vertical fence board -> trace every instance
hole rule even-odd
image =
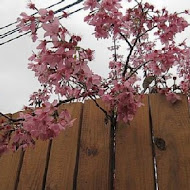
[[[77,159],[78,143],[79,138],[80,134],[80,129],[82,109],[83,104],[81,103],[72,103],[74,104],[70,104],[62,106],[61,109],[66,108],[71,114],[72,118],[76,118],[74,125],[70,128],[69,128],[64,131],[57,137],[52,141],[52,145],[51,150],[49,164],[46,183],[46,190],[62,190],[66,189],[71,190],[73,189],[73,181],[75,177],[75,168]]]
[[[40,141],[36,141],[36,144],[34,148],[30,147],[25,151],[23,162],[19,179],[18,186],[18,190],[42,190],[43,184],[43,178],[44,176],[47,158],[48,149],[49,145],[49,141],[44,141],[38,140]]]
[[[149,117],[148,100],[146,95],[142,102],[146,105],[139,108],[136,116],[130,124],[131,125],[125,124],[120,122],[116,129],[116,138],[115,173],[115,190],[123,190],[125,189],[130,190],[140,190],[145,189],[150,190],[154,189],[154,171],[153,166],[152,145],[150,127],[149,121]]]
[[[22,152],[20,151],[19,151],[15,153],[14,154],[10,152],[6,154],[5,154],[1,157],[0,158],[0,190],[14,190],[16,181],[17,181],[18,173],[19,173],[20,161],[22,156]]]
[[[166,147],[165,150],[162,141],[155,148],[157,165],[158,175],[158,185],[160,190],[166,190],[164,189],[173,190],[178,190],[180,189],[185,190],[190,189],[190,128],[190,123],[188,109],[187,100],[185,96],[181,96],[183,101],[179,101],[174,104],[169,103],[164,96],[158,95],[149,95],[152,119],[152,123],[154,132],[154,136],[157,138],[162,138],[165,142]],[[160,147],[164,150],[159,150],[158,146]]]
[[[22,151],[20,150],[15,153],[12,153],[10,150],[7,154],[6,152],[1,158],[0,156],[0,190],[14,190],[15,188],[16,183],[18,178],[19,172],[20,167],[22,163],[21,163],[23,155]],[[8,116],[14,118],[18,116],[19,114],[19,112],[12,115],[13,114],[8,114]]]
[[[92,190],[106,190],[110,189],[110,163],[109,159],[110,151],[110,125],[108,124],[106,125],[104,121],[105,117],[104,113],[98,108],[96,106],[93,101],[86,101],[84,105],[83,112],[83,117],[81,133],[80,147],[79,164],[77,182],[77,190],[83,190],[87,189]],[[98,102],[103,106],[103,103]]]

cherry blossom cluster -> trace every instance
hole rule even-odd
[[[169,102],[174,103],[180,99],[179,95],[175,92],[180,92],[190,95],[190,64],[190,49],[185,40],[180,43],[176,42],[177,35],[185,30],[189,25],[182,14],[187,16],[190,14],[186,10],[181,13],[169,13],[165,8],[158,10],[152,5],[146,2],[135,0],[128,0],[128,7],[124,10],[121,0],[86,0],[84,3],[84,9],[90,11],[83,20],[94,27],[94,34],[97,39],[102,38],[108,38],[114,41],[113,47],[109,48],[113,53],[113,57],[108,64],[110,71],[106,79],[93,72],[88,65],[94,58],[94,50],[82,48],[80,44],[82,38],[69,32],[52,10],[38,9],[32,2],[28,6],[31,10],[37,10],[38,14],[32,15],[25,13],[21,13],[21,17],[18,19],[20,31],[24,31],[31,32],[31,36],[34,43],[38,38],[38,32],[43,32],[43,38],[39,40],[35,51],[29,59],[29,63],[28,68],[32,70],[35,74],[43,88],[32,94],[30,98],[30,105],[35,107],[26,107],[17,119],[13,119],[1,114],[5,118],[0,124],[0,155],[10,148],[16,150],[19,148],[25,148],[30,145],[34,145],[36,139],[46,140],[55,137],[65,128],[72,125],[74,121],[71,117],[67,110],[59,110],[60,105],[74,100],[79,101],[88,98],[92,99],[100,109],[111,122],[113,118],[119,121],[130,122],[135,115],[138,108],[142,105],[141,101],[143,93],[157,93],[164,94]],[[95,99],[100,98],[109,105],[109,112],[100,106]],[[120,56],[119,52],[123,42],[127,45],[126,54]],[[58,99],[50,103],[50,98],[52,94],[59,95]],[[66,19],[70,16],[63,11],[61,18]],[[170,72],[174,67],[177,71],[175,75]]]
[[[57,107],[57,102],[55,101],[52,103],[47,102],[43,104],[42,103],[42,107],[35,109],[26,107],[24,111],[20,113],[18,119],[13,119],[3,120],[1,121],[0,136],[1,134],[0,143],[0,155],[9,149],[15,151],[20,148],[25,149],[27,146],[35,144],[35,140],[39,139],[44,140],[51,139],[55,137],[63,130],[70,126],[72,126],[75,119],[71,119],[69,112],[65,109],[61,108],[61,109]]]
[[[165,76],[165,79],[171,79],[176,75],[170,74],[170,69],[176,66],[179,70],[176,74],[182,81],[176,90],[180,90],[186,94],[189,89],[189,48],[184,41],[178,44],[176,42],[176,36],[187,28],[190,24],[180,14],[189,15],[187,10],[181,13],[169,13],[164,7],[162,10],[158,10],[152,5],[146,2],[144,3],[136,1],[137,3],[133,8],[127,8],[125,13],[123,13],[120,0],[108,1],[102,1],[101,3],[91,0],[87,0],[84,7],[91,10],[88,16],[85,17],[85,21],[89,24],[95,27],[95,33],[96,38],[109,38],[113,35],[115,40],[122,40],[126,42],[128,46],[128,51],[126,54],[127,57],[125,61],[122,61],[123,65],[120,69],[120,73],[127,81],[131,76],[136,75],[136,71],[140,70],[140,69],[144,71],[144,78],[154,76],[154,82],[157,93],[161,92],[159,87],[166,88],[167,94],[173,94],[174,88],[168,86],[166,82],[162,77]],[[178,100],[179,96],[175,94],[176,100]]]

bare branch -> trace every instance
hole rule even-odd
[[[116,45],[116,41],[114,37],[114,59],[115,63],[117,60],[117,56]]]
[[[130,48],[132,48],[132,47],[131,43],[130,43],[125,35],[120,32],[120,34],[124,39],[126,41]]]
[[[147,61],[140,65],[135,68],[126,79],[127,80],[133,76],[137,71],[138,70],[143,66],[152,61],[153,60],[148,60],[150,61]]]
[[[105,114],[106,118],[109,118],[111,122],[112,116],[109,115],[106,110],[101,107],[96,100],[96,98],[92,96],[89,96],[94,102],[99,109]]]
[[[70,102],[76,99],[77,98],[73,97],[72,98],[65,100],[60,100],[59,103],[54,107],[58,107],[62,104]]]
[[[135,47],[137,43],[140,38],[139,35],[140,37],[140,33],[138,33],[138,34],[133,45],[132,46],[128,55],[127,58],[123,73],[122,74],[122,75],[124,78],[127,71],[130,58]]]
[[[0,115],[7,119],[8,120],[12,122],[16,122],[23,121],[26,120],[22,118],[16,119],[11,118],[4,114],[0,112]]]
[[[158,26],[156,25],[151,28],[147,30],[143,33],[140,35],[139,34],[139,38],[146,34],[146,33],[151,31]]]

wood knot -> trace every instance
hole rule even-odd
[[[98,150],[95,148],[88,148],[87,146],[86,150],[86,154],[89,156],[92,156],[90,155],[94,156],[98,154]]]
[[[154,142],[158,149],[162,151],[166,150],[166,141],[165,143],[164,139],[160,138],[156,138],[155,137]]]

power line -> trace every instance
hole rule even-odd
[[[66,6],[66,7],[58,9],[59,10],[55,11],[55,13],[59,12],[64,11],[64,10],[69,8],[80,3],[84,1],[85,0],[79,0],[71,4]],[[102,0],[97,0],[97,2],[100,2]]]
[[[12,34],[14,34],[14,33],[19,31],[19,27],[14,28],[16,29],[10,30],[8,31],[3,34],[0,35],[0,39],[2,39]],[[51,8],[64,2],[66,0],[62,0],[58,2],[54,4],[53,4],[46,8],[47,9]],[[0,29],[2,29],[10,26],[19,22],[17,20],[16,22],[9,24],[8,25],[1,28]],[[37,14],[39,12],[36,12],[31,15],[32,16],[33,16]]]
[[[63,11],[76,5],[82,2],[83,1],[85,0],[77,0],[77,1],[62,8],[55,11],[54,13],[56,14]],[[16,28],[5,33],[1,35],[0,34],[0,39],[2,39],[11,35],[17,32],[19,32],[20,28],[19,30],[19,27],[16,27]],[[1,43],[0,42],[0,46],[10,42],[17,39],[30,33],[31,32],[26,32],[24,33],[19,35],[15,37],[5,41]],[[65,1],[66,0],[63,0],[59,1],[59,2],[52,5],[47,8],[47,9],[59,4]],[[71,15],[77,12],[78,12],[84,8],[80,8],[70,13],[69,15]],[[37,12],[35,13],[32,15],[37,14]],[[61,19],[61,17],[58,18]]]
[[[51,8],[64,2],[66,0],[62,0],[58,2],[54,4],[53,4],[46,8],[47,9]],[[15,21],[15,22],[9,24],[2,27],[0,27],[0,30],[7,28],[17,23],[19,21]],[[37,14],[39,12],[36,12],[31,15],[32,16],[33,16]],[[0,34],[0,36],[1,36],[1,35]]]
[[[32,32],[29,31],[27,32],[26,32],[15,37],[8,40],[4,42],[0,43],[0,46],[8,43],[15,40],[28,34]],[[71,15],[84,9],[82,8],[80,8],[68,14]],[[64,16],[61,16],[57,18],[61,19],[64,18],[62,17]]]
[[[84,1],[85,0],[77,0],[77,1],[64,7],[64,8],[59,9],[53,13],[55,13],[55,14],[59,12],[63,11],[76,5]]]

